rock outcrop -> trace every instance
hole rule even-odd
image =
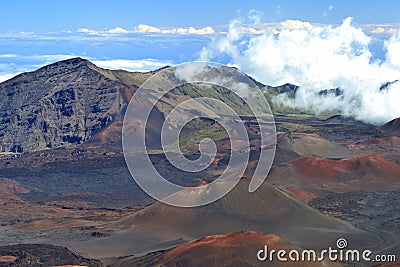
[[[73,58],[43,67],[33,72],[24,73],[0,84],[0,152],[23,152],[63,146],[68,147],[85,142],[102,129],[116,119],[120,117],[129,100],[126,96],[128,91],[135,89],[119,78],[111,71],[99,68],[90,62],[80,58]]]

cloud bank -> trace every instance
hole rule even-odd
[[[145,24],[139,24],[132,30],[128,30],[121,27],[117,27],[107,30],[100,31],[87,28],[81,28],[77,29],[77,32],[80,33],[92,35],[99,35],[128,34],[132,33],[147,34],[151,33],[166,34],[175,34],[186,35],[184,34],[193,35],[211,35],[217,32],[211,26],[203,27],[205,28],[185,27],[175,27],[161,28]]]
[[[379,90],[383,84],[400,79],[400,34],[395,34],[384,43],[384,47],[387,51],[384,59],[375,62],[370,48],[373,38],[359,27],[354,26],[351,22],[351,18],[346,18],[341,25],[312,25],[306,22],[296,21],[288,21],[279,24],[279,27],[266,27],[258,35],[250,35],[241,30],[243,26],[243,21],[239,19],[232,21],[226,34],[222,36],[216,36],[209,46],[203,48],[200,54],[200,60],[218,60],[222,58],[228,59],[226,63],[234,65],[264,83],[270,85],[280,85],[286,83],[292,83],[300,86],[295,99],[291,99],[284,95],[280,95],[273,100],[278,103],[295,108],[313,111],[317,113],[324,112],[338,112],[344,115],[353,116],[368,123],[381,124],[400,116],[400,82],[389,83],[383,90]],[[321,90],[340,87],[343,91],[343,95],[338,96],[329,94],[322,96],[317,93]]]
[[[99,67],[109,69],[121,69],[131,71],[149,71],[164,67],[168,65],[172,65],[173,64],[169,61],[150,59],[134,60],[118,59],[115,59],[111,60],[92,60],[93,63]]]
[[[181,27],[177,28],[167,28],[163,29],[149,25],[143,24],[139,24],[139,25],[135,27],[134,32],[139,33],[152,33],[173,34],[184,34],[203,35],[215,34],[215,30],[212,27],[208,26],[203,28],[199,28],[197,29],[193,27],[189,27],[185,28]]]

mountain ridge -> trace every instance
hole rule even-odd
[[[115,119],[123,115],[123,109],[129,101],[126,97],[126,91],[134,90],[133,86],[130,86],[119,79],[110,71],[99,68],[89,61],[81,58],[73,58],[48,65],[32,72],[21,74],[0,84],[0,96],[3,100],[0,104],[0,134],[1,144],[0,151],[5,152],[17,152],[30,151],[63,146],[67,147],[86,142],[97,132]]]
[[[98,67],[87,59],[77,57],[57,62],[43,67],[37,70],[20,74],[0,84],[0,148],[0,153],[8,152],[17,153],[62,147],[75,147],[93,140],[95,145],[108,145],[109,141],[113,148],[121,149],[120,133],[122,128],[121,123],[127,106],[137,88],[152,75],[168,67],[168,66],[150,72],[132,72],[121,70],[109,70]],[[253,77],[247,76],[253,82],[262,89],[267,100],[271,102],[270,98],[278,94],[288,94],[294,98],[299,86],[288,84],[273,87],[257,82]],[[176,95],[180,95],[178,99],[183,100],[189,97],[195,97],[195,91],[183,87],[172,92]],[[233,94],[219,94],[221,98],[240,110],[244,109]],[[171,97],[165,107],[157,106],[157,117],[163,117],[177,101],[173,102]],[[156,122],[151,127],[157,132],[159,127]],[[205,92],[206,96],[215,97],[215,93]],[[223,70],[229,73],[229,69]],[[272,102],[270,107],[274,108]],[[327,94],[331,90],[326,90]],[[160,77],[164,79],[169,77]]]
[[[10,152],[17,153],[62,147],[74,147],[92,140],[94,145],[107,145],[110,129],[112,133],[111,141],[113,148],[121,149],[121,137],[115,136],[121,133],[121,122],[124,117],[125,111],[134,93],[150,76],[168,67],[168,66],[150,72],[130,72],[122,70],[111,70],[100,68],[88,60],[77,57],[61,61],[42,67],[35,71],[21,74],[0,84],[0,96],[3,100],[0,104],[0,152]],[[180,97],[166,98],[166,103],[157,104],[155,111],[155,117],[163,118],[173,106],[195,94],[196,90],[182,87],[170,92]],[[235,94],[221,94],[220,98],[227,101],[232,105],[242,108]],[[160,130],[159,121],[155,122],[150,121],[150,128],[156,131]],[[171,70],[158,77],[158,79],[170,79]],[[205,94],[214,93],[204,91]]]

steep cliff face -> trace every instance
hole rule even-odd
[[[46,66],[35,71],[19,75],[12,79],[0,84],[0,152],[22,152],[62,146],[72,146],[85,142],[102,129],[121,116],[129,100],[126,95],[131,95],[134,88],[115,76],[113,72],[99,68],[90,62],[80,58],[73,58]]]

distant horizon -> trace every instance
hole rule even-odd
[[[214,2],[210,0],[189,2],[177,0],[167,2],[159,0],[153,1],[151,5],[145,3],[122,0],[116,0],[111,4],[105,1],[34,1],[21,0],[17,1],[5,0],[1,4],[4,11],[0,19],[0,82],[10,78],[21,72],[31,71],[45,65],[65,58],[79,56],[87,58],[109,68],[120,68],[128,70],[147,71],[161,66],[193,61],[201,58],[202,49],[207,49],[214,40],[227,35],[234,24],[243,38],[249,40],[271,31],[276,32],[288,30],[300,31],[315,28],[338,27],[351,17],[351,25],[360,29],[372,39],[368,43],[372,61],[385,60],[385,42],[400,30],[400,21],[397,10],[400,5],[399,1],[387,1],[383,4],[379,4],[374,1],[343,1],[345,0],[299,2],[287,0],[259,1],[255,0],[244,1],[220,1]],[[222,64],[236,64],[232,58],[221,56],[213,59]]]
[[[141,24],[130,30],[117,27],[106,30],[99,30],[84,28],[80,28],[74,31],[50,32],[45,33],[25,32],[5,32],[0,30],[0,83],[20,73],[34,70],[42,66],[73,57],[81,57],[97,63],[101,67],[134,71],[149,71],[167,65],[173,65],[200,59],[201,50],[209,46],[212,41],[226,35],[230,25],[239,21],[243,36],[258,36],[270,31],[295,30],[309,30],[309,27],[337,27],[341,25],[313,23],[297,20],[287,20],[279,22],[265,22],[259,21],[258,12],[252,11],[244,17],[237,17],[232,19],[230,24],[216,28],[209,26],[202,28],[180,27],[165,27],[159,28],[149,25]],[[397,34],[400,24],[374,24],[356,25],[352,20],[352,25],[360,29],[371,38],[369,45],[373,60],[385,60],[385,50],[384,43],[393,36]],[[220,59],[216,62],[224,64],[230,64],[229,59]]]
[[[90,0],[82,2],[77,0],[63,1],[36,1],[20,0],[14,1],[6,0],[1,3],[3,12],[0,22],[0,32],[34,32],[41,33],[71,31],[75,31],[81,28],[85,28],[97,31],[105,31],[118,27],[130,30],[141,24],[162,28],[185,28],[192,27],[196,28],[228,26],[231,20],[240,16],[247,16],[249,12],[256,12],[263,22],[270,23],[291,20],[300,20],[312,23],[331,24],[340,24],[348,17],[353,17],[355,24],[378,24],[399,23],[398,11],[400,6],[399,1],[391,0],[380,3],[373,1],[346,1],[342,0],[306,1],[277,0],[265,1],[250,0],[246,1],[235,0],[231,1],[214,1],[208,0],[187,2],[179,0],[170,1],[154,0],[150,6],[145,2],[118,0],[112,2],[101,0]]]

